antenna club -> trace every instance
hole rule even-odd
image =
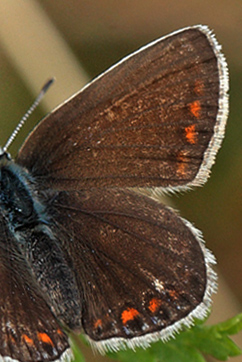
[[[53,83],[54,83],[55,79],[54,77],[52,78],[50,78],[44,85],[41,90],[41,92],[43,92],[45,94]]]

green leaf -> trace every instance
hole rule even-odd
[[[232,335],[236,334],[240,331],[242,330],[242,313],[226,321],[219,323],[220,329],[222,333],[223,329],[228,335]]]
[[[189,334],[192,339],[194,345],[203,353],[211,355],[219,360],[225,361],[230,357],[239,356],[242,352],[241,350],[228,336],[237,333],[242,329],[242,314],[237,316],[226,321],[213,326],[197,326],[193,329],[189,331]],[[192,331],[196,332],[193,335]]]

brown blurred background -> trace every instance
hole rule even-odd
[[[182,216],[193,222],[203,232],[207,245],[217,257],[220,276],[220,287],[209,322],[224,320],[241,311],[242,295],[242,127],[242,0],[186,0],[180,1],[146,0],[90,0],[86,1],[76,0],[0,0],[0,114],[0,141],[2,146],[18,122],[47,78],[55,76],[57,81],[49,91],[41,105],[16,140],[10,150],[13,156],[28,132],[43,115],[78,90],[89,80],[132,51],[156,38],[183,27],[196,24],[206,24],[215,31],[217,38],[223,47],[230,69],[230,114],[225,139],[212,172],[212,177],[204,187],[180,196],[173,196],[172,202],[180,211]],[[236,339],[242,349],[242,338],[240,334]],[[232,361],[240,362],[242,358],[238,357]],[[104,359],[96,356],[95,361]]]

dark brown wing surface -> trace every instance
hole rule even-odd
[[[209,303],[209,296],[214,287],[214,277],[209,264],[212,260],[199,238],[199,233],[176,215],[173,211],[148,197],[139,195],[132,191],[111,189],[107,190],[96,190],[77,192],[62,192],[52,200],[51,212],[55,214],[57,236],[65,241],[66,249],[72,259],[77,281],[84,297],[82,321],[84,331],[93,342],[100,342],[97,348],[113,347],[114,340],[119,347],[123,338],[132,339],[129,345],[136,345],[135,337],[143,336],[143,346],[149,339],[149,333],[153,333],[152,338],[165,338],[178,330],[184,318],[188,317],[186,323],[190,323],[189,315],[196,317],[205,316]]]
[[[20,151],[17,160],[22,165],[31,170],[34,176],[39,177],[42,185],[61,190],[82,189],[93,187],[157,186],[170,187],[201,184],[205,181],[222,138],[227,110],[227,69],[223,56],[215,39],[206,27],[197,27],[184,30],[158,40],[143,48],[115,66],[94,81],[83,90],[45,118],[30,135]]]

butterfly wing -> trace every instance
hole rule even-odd
[[[0,359],[9,362],[17,360],[21,362],[55,361],[59,361],[66,356],[70,355],[68,340],[52,313],[35,282],[31,273],[16,244],[16,240],[7,231],[4,218],[1,217],[0,228],[1,226],[0,253],[0,278],[1,282],[0,303],[0,308],[1,312],[0,319],[1,326],[0,341]]]
[[[49,187],[62,190],[112,186],[159,186],[171,188],[202,184],[207,178],[216,153],[223,137],[227,111],[227,94],[228,83],[226,62],[214,37],[206,27],[200,26],[186,29],[155,41],[122,61],[92,82],[80,92],[44,119],[30,135],[20,151],[16,161],[27,168],[40,180],[44,188]]]
[[[193,317],[201,317],[205,315],[210,303],[210,295],[215,287],[215,276],[209,264],[214,260],[201,241],[199,234],[191,225],[177,216],[175,212],[149,197],[137,194],[133,191],[121,189],[93,189],[92,191],[72,192],[61,192],[52,199],[51,212],[55,217],[55,233],[60,240],[69,240],[68,244],[63,242],[69,255],[72,259],[77,281],[84,297],[82,315],[83,330],[100,351],[109,348],[118,348],[125,343],[129,346],[146,345],[151,341],[159,338],[166,339],[181,327],[182,323],[189,325]]]

